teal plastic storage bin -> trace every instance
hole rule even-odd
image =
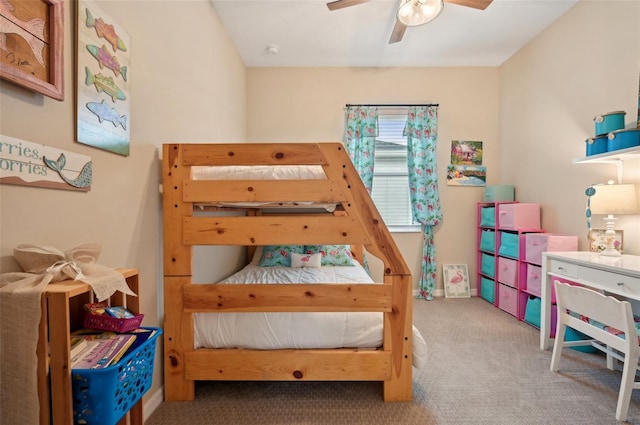
[[[490,186],[486,186],[484,190],[484,202],[510,201],[515,201],[515,190],[514,186],[508,185],[492,185]]]
[[[541,317],[541,299],[537,297],[531,296],[527,300],[525,310],[524,320],[528,323],[540,329]]]
[[[495,282],[492,280],[483,277],[481,280],[480,296],[485,300],[491,303],[495,303]]]
[[[518,259],[519,255],[519,233],[511,233],[502,231],[504,232],[500,232],[500,240],[499,255]]]
[[[495,219],[495,214],[496,210],[495,207],[483,207],[479,210],[481,210],[480,225],[486,227],[495,227],[496,222]]]
[[[491,277],[495,277],[495,257],[492,255],[483,253],[481,259],[481,273]]]
[[[153,378],[155,352],[157,338],[163,333],[160,328],[144,327],[156,331],[156,333],[138,345],[134,342],[133,349],[114,365],[100,369],[72,369],[73,413],[75,424],[99,425],[116,425],[124,416],[142,397],[151,387]]]
[[[591,339],[586,335],[569,327],[565,327],[565,341],[575,341]],[[572,349],[583,352],[588,353],[596,353],[599,351],[592,346],[587,345],[585,346],[569,347]]]
[[[489,230],[483,230],[481,233],[480,250],[493,253],[495,252],[495,244],[496,240],[495,235],[495,231]]]

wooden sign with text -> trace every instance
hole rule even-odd
[[[0,134],[0,183],[58,189],[81,191],[85,192],[91,190],[92,174],[92,162],[90,157],[6,136]]]

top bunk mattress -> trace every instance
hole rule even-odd
[[[254,166],[192,166],[192,180],[321,180],[327,178],[322,166],[316,165],[258,165]],[[309,202],[215,202],[197,204],[201,207],[209,206],[235,208],[317,208],[332,212],[336,209],[336,204],[317,204]]]
[[[383,341],[383,314],[374,312],[307,312],[263,313],[194,313],[195,341],[195,348],[221,348],[272,349],[311,349],[344,348],[374,349],[380,347]],[[261,267],[255,264],[249,264],[241,270],[220,282],[237,284],[250,283],[262,283],[266,284],[279,283],[373,283],[372,279],[359,263],[354,262],[354,266],[324,266],[317,268]],[[420,367],[425,363],[427,349],[425,340],[414,325],[413,330],[413,366]]]

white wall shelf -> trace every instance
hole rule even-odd
[[[588,156],[574,159],[572,163],[577,164],[611,163],[616,165],[617,171],[617,177],[618,183],[622,183],[622,178],[623,164],[625,160],[636,159],[640,159],[640,147],[636,146],[636,147],[627,148],[595,155]]]

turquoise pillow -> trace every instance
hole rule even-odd
[[[276,266],[291,267],[291,253],[304,254],[304,246],[300,245],[270,245],[268,246],[264,246],[262,254],[259,263],[259,267],[272,267]]]
[[[305,253],[309,254],[322,253],[321,266],[354,266],[353,259],[354,258],[349,245],[307,245],[305,248]]]

